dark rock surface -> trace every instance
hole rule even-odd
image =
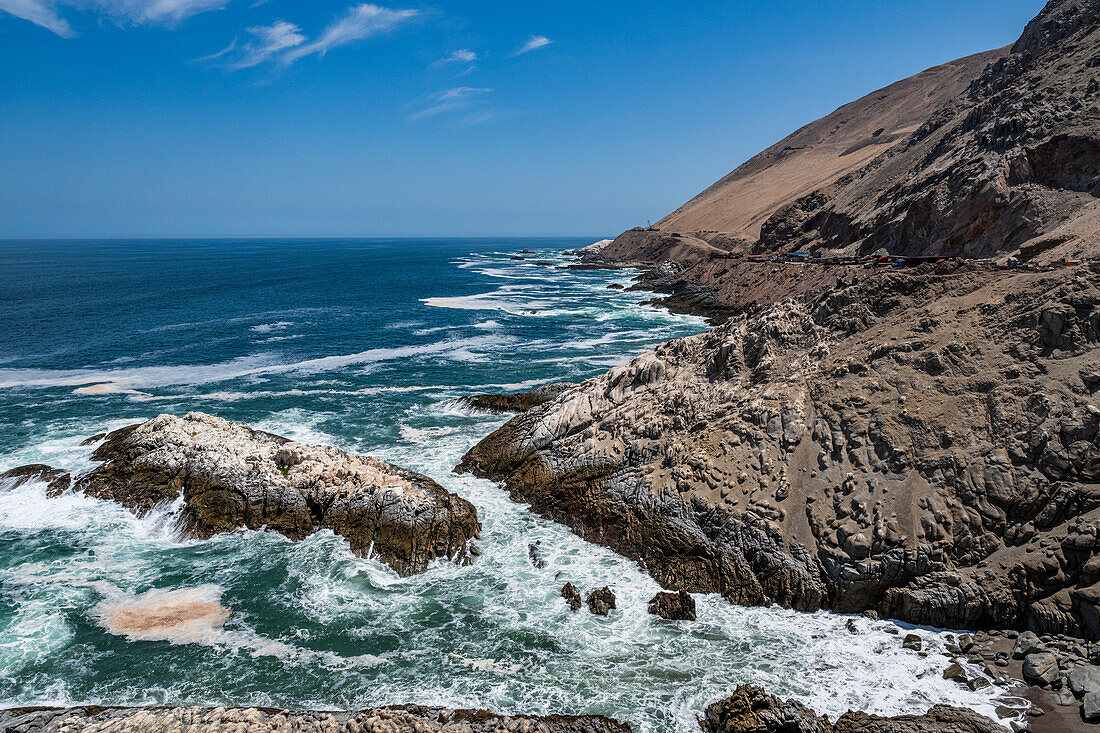
[[[570,383],[557,383],[538,387],[530,391],[512,394],[483,394],[461,399],[460,404],[479,410],[502,413],[514,413],[523,412],[551,401],[564,392],[577,385]]]
[[[673,592],[660,592],[649,601],[648,608],[649,613],[668,620],[687,620],[692,621],[696,620],[696,604],[691,595],[684,591]]]
[[[595,590],[589,593],[585,601],[591,613],[597,615],[608,616],[611,610],[616,609],[616,597],[609,587],[605,586],[601,589]]]
[[[533,566],[537,569],[543,569],[547,566],[547,562],[541,552],[541,541],[537,541],[534,543],[530,543],[528,549],[529,558]]]
[[[103,464],[75,481],[73,489],[92,497],[117,502],[140,515],[182,497],[183,503],[178,530],[188,537],[205,538],[242,527],[273,530],[297,541],[325,527],[346,538],[355,554],[375,556],[403,575],[423,571],[436,557],[468,562],[471,541],[481,529],[473,505],[450,493],[429,478],[369,457],[355,456],[331,447],[305,445],[198,412],[181,417],[166,415],[110,433],[92,456]]]
[[[49,495],[57,495],[68,489],[71,483],[70,473],[41,464],[32,464],[26,466],[18,467],[0,474],[0,489],[15,489],[30,481],[40,481],[48,484],[47,491]]]
[[[944,706],[935,706],[926,714],[887,718],[856,712],[845,713],[833,724],[798,702],[781,700],[752,685],[740,685],[732,696],[707,707],[701,725],[705,733],[1008,733],[1006,729],[971,711]]]
[[[122,731],[149,733],[186,730],[195,733],[281,733],[292,730],[302,733],[630,733],[630,726],[599,716],[502,716],[479,710],[450,710],[442,708],[410,705],[347,712],[293,711],[264,708],[122,708],[117,707],[35,708],[0,710],[0,729],[8,733],[112,733]]]
[[[567,582],[561,589],[560,594],[566,601],[572,611],[576,611],[580,609],[583,603],[581,595],[572,583]]]

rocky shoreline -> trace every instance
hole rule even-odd
[[[585,537],[636,559],[671,590],[720,593],[735,603],[854,612],[868,609],[909,622],[951,628],[1032,628],[1037,631],[1096,637],[1091,606],[1093,544],[1087,542],[1099,506],[1092,500],[1100,451],[1096,426],[1100,419],[1089,393],[1100,336],[1100,270],[998,277],[944,268],[924,273],[887,273],[841,290],[786,301],[738,318],[707,334],[667,344],[518,416],[469,452],[458,469],[503,482],[514,497]],[[982,307],[993,300],[1006,308]]]

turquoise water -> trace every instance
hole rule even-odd
[[[905,651],[887,623],[858,619],[853,635],[845,617],[737,607],[700,595],[698,622],[669,624],[646,614],[645,602],[659,588],[633,564],[533,515],[490,482],[450,473],[464,452],[504,419],[470,412],[454,403],[462,395],[589,378],[664,340],[703,331],[702,321],[638,305],[646,296],[606,288],[629,280],[629,273],[560,270],[534,263],[568,261],[560,252],[591,240],[201,241],[0,243],[0,470],[36,461],[82,471],[92,466],[84,437],[160,414],[201,410],[301,440],[372,454],[429,475],[476,505],[483,524],[482,555],[470,568],[440,563],[422,575],[402,579],[375,561],[354,558],[342,539],[326,531],[297,544],[271,533],[242,531],[205,541],[178,541],[171,531],[171,507],[139,520],[117,506],[71,494],[47,500],[43,486],[0,487],[0,705],[97,703],[243,705],[339,709],[406,702],[534,713],[601,713],[625,720],[641,731],[692,731],[698,711],[742,682],[754,682],[835,716],[851,707],[886,713],[916,712],[946,700],[993,715],[995,691],[966,691],[940,677],[947,659]],[[164,593],[230,609],[224,627],[205,625],[164,641],[135,640],[109,630],[110,613]],[[556,593],[567,579],[583,589],[612,585],[621,607],[608,619],[570,612]],[[528,544],[540,539],[549,566],[536,570],[528,559]],[[920,631],[934,653],[943,643],[938,633]],[[510,259],[522,247],[537,251],[523,260]]]

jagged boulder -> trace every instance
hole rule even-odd
[[[562,588],[560,592],[561,597],[565,599],[568,605],[572,611],[576,611],[580,609],[583,603],[581,595],[572,583],[567,582]]]
[[[696,620],[696,604],[694,598],[683,589],[675,593],[667,592],[660,592],[649,601],[648,608],[649,613],[668,620],[687,620],[692,621]]]
[[[374,458],[353,455],[334,448],[299,443],[195,411],[182,417],[165,415],[110,433],[92,456],[103,464],[76,480],[72,488],[89,496],[117,502],[141,515],[164,503],[183,500],[178,529],[187,536],[205,538],[242,527],[273,530],[297,541],[324,527],[346,538],[356,555],[377,557],[403,576],[422,571],[436,558],[467,562],[470,542],[481,530],[472,504],[450,493],[429,478]]]
[[[605,586],[601,589],[595,590],[589,593],[585,601],[588,606],[591,613],[597,615],[608,616],[611,610],[616,609],[616,597],[609,587]]]
[[[1069,688],[1077,698],[1081,698],[1088,694],[1100,692],[1100,666],[1088,664],[1079,666],[1071,670],[1067,676],[1066,683]]]
[[[706,708],[701,724],[706,733],[831,733],[832,728],[826,719],[818,716],[810,709],[796,701],[785,701],[764,692],[761,688],[750,685],[740,685],[730,697],[712,704]]]
[[[1024,679],[1031,684],[1043,687],[1049,686],[1058,678],[1059,666],[1057,658],[1049,652],[1035,652],[1025,657],[1022,669]]]
[[[59,494],[68,489],[71,483],[70,473],[42,464],[32,464],[19,467],[0,473],[0,488],[15,489],[30,481],[39,481],[47,484],[47,492],[52,495]]]

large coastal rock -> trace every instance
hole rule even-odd
[[[470,451],[458,469],[504,481],[512,496],[587,538],[637,559],[667,589],[720,593],[733,602],[852,612],[868,609],[916,623],[950,627],[1022,627],[1100,638],[1100,374],[1100,268],[1014,274],[944,263],[922,272],[884,272],[826,292],[799,296],[738,317],[707,333],[668,343],[513,419]]]
[[[410,705],[345,712],[301,712],[263,708],[122,708],[113,707],[35,708],[0,710],[0,729],[8,733],[161,733],[165,731],[187,731],[195,733],[282,733],[287,730],[302,733],[630,733],[630,726],[599,716],[502,716],[479,710],[458,710]]]
[[[423,571],[435,557],[463,561],[468,558],[468,543],[480,530],[475,508],[470,503],[448,492],[431,479],[374,458],[353,455],[334,448],[303,444],[194,411],[182,417],[166,415],[110,433],[92,456],[104,464],[74,482],[74,489],[93,497],[117,502],[141,515],[161,504],[182,500],[179,528],[187,536],[205,538],[242,527],[273,530],[297,541],[324,527],[346,538],[356,555],[377,557],[403,575]]]
[[[888,718],[853,712],[846,713],[833,724],[798,702],[781,700],[754,686],[740,685],[732,696],[707,707],[701,726],[706,733],[1008,733],[1006,729],[971,711],[947,706],[935,706],[927,714],[902,716]]]

